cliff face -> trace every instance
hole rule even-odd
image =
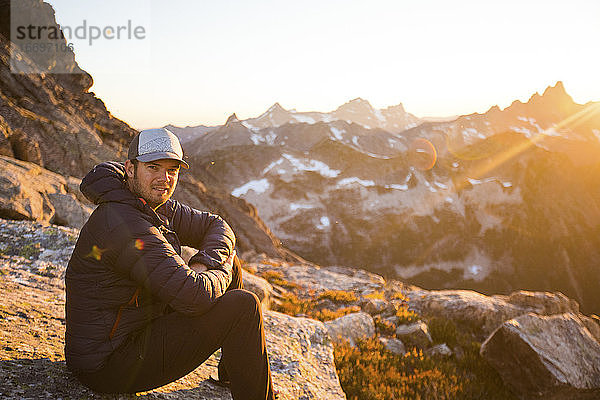
[[[79,68],[72,52],[53,54],[40,60],[33,60],[6,37],[6,24],[0,36],[0,153],[37,164],[58,173],[80,177],[96,164],[105,160],[124,159],[124,148],[135,134],[135,130],[111,115],[102,101],[89,91],[93,82],[91,76]],[[18,3],[22,7],[36,14],[36,20],[45,20],[48,26],[56,26],[53,9],[42,1],[26,0]],[[46,71],[36,74],[17,74],[11,72],[11,58],[18,58],[35,70]],[[53,68],[60,64],[73,73],[53,74]],[[3,2],[1,6],[3,23],[6,19],[9,9],[9,2]]]

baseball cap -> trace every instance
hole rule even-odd
[[[131,160],[135,159],[142,162],[148,162],[163,159],[174,159],[180,161],[182,167],[189,168],[187,162],[183,160],[183,151],[178,138],[166,128],[141,130],[134,138],[130,144],[127,158]]]

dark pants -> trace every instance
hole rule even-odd
[[[222,356],[219,368],[220,375],[224,375],[225,370],[231,382],[230,386],[233,398],[237,400],[274,399],[271,376],[265,344],[262,315],[258,298],[252,293],[242,289],[241,265],[236,257],[232,282],[226,292],[207,313],[194,317],[185,316],[177,312],[172,312],[154,320],[142,331],[133,335],[109,357],[106,365],[99,372],[79,374],[78,378],[87,386],[97,391],[109,393],[133,393],[148,390],[162,386],[188,374],[201,364],[219,348],[222,348]]]

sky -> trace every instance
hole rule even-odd
[[[600,100],[600,0],[505,0],[501,1],[441,0],[310,0],[298,1],[278,0],[166,1],[144,0],[45,0],[55,7],[57,23],[74,28],[86,24],[84,39],[67,38],[73,45],[78,65],[92,75],[95,83],[90,90],[103,100],[111,113],[139,130],[171,124],[182,126],[223,124],[234,111],[240,119],[256,117],[277,101],[286,109],[302,111],[331,111],[357,96],[367,100],[377,109],[402,103],[407,111],[419,116],[447,116],[484,112],[495,104],[503,108],[516,99],[523,101],[561,80],[569,94],[579,103]],[[90,40],[91,25],[100,29],[113,28],[113,39],[101,38]],[[118,26],[127,26],[130,20],[132,30],[138,26],[138,38],[123,28],[121,38],[114,37]]]

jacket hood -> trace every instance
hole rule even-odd
[[[126,175],[124,163],[112,162],[105,162],[95,166],[83,179],[80,185],[80,189],[86,198],[96,205],[107,202],[112,202],[127,203],[138,207],[143,206],[142,201],[136,197],[126,186]]]

